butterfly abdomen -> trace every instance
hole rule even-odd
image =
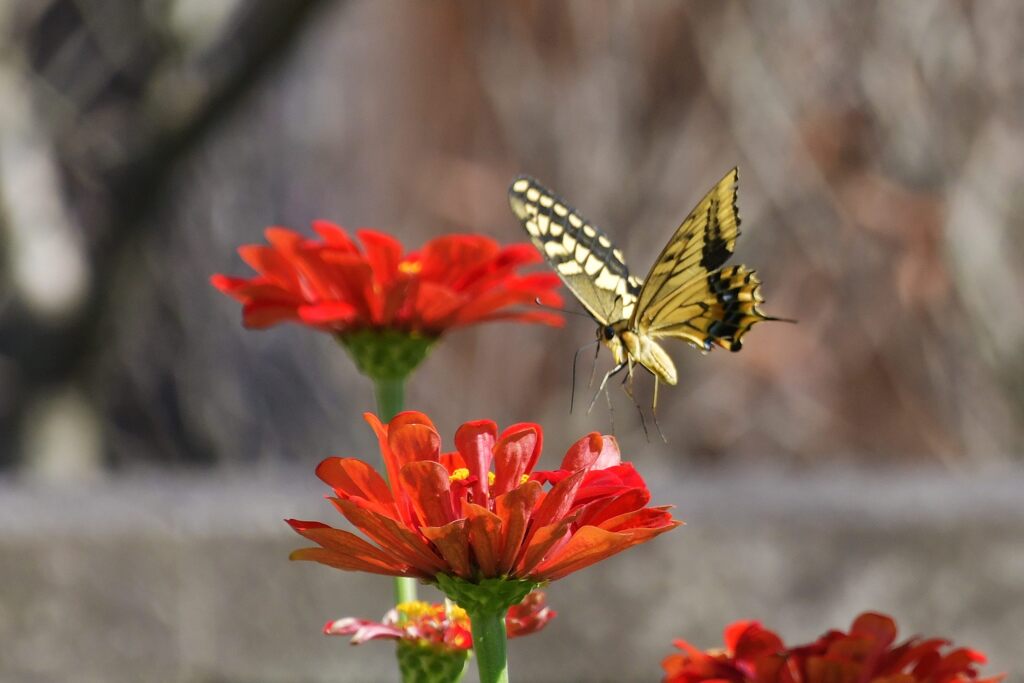
[[[647,335],[638,334],[630,330],[625,330],[618,335],[622,344],[631,359],[647,369],[663,382],[669,385],[675,385],[677,381],[677,371],[671,358],[668,354],[657,342]]]

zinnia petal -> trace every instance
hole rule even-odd
[[[502,495],[518,484],[523,476],[528,472],[539,453],[540,444],[539,429],[535,424],[518,425],[515,431],[506,430],[494,447],[495,480],[491,490],[494,495]]]
[[[580,528],[559,551],[555,556],[536,569],[552,581],[584,568],[633,546],[642,543],[675,527],[678,523],[658,528],[636,528],[626,532],[610,532],[597,527],[588,526]]]
[[[440,450],[440,437],[432,426],[421,424],[393,424],[389,426],[388,435],[388,445],[400,468],[409,463],[420,461],[426,461],[439,462]]]
[[[358,459],[333,457],[323,460],[316,469],[316,475],[333,489],[337,495],[344,498],[359,497],[372,504],[377,504],[379,512],[393,511],[394,500],[387,482],[368,464]]]
[[[468,534],[466,528],[466,519],[461,519],[442,526],[424,527],[420,530],[426,537],[431,540],[448,564],[448,573],[464,578],[470,578],[473,574],[470,563]]]
[[[427,578],[444,569],[445,564],[420,534],[408,528],[398,521],[360,506],[356,502],[340,499],[330,499],[351,523],[382,548],[385,548],[408,564],[417,568]]]
[[[564,545],[571,538],[571,528],[574,518],[563,518],[552,524],[540,527],[530,535],[521,552],[521,557],[516,568],[519,575],[528,576],[539,573],[538,566],[550,555],[554,555],[557,548]],[[551,574],[545,573],[545,578],[551,578]]]
[[[562,462],[560,469],[566,471],[573,472],[583,469],[589,469],[599,461],[605,446],[605,440],[599,433],[593,432],[580,439],[569,448]],[[617,444],[615,449],[617,453]]]
[[[390,625],[352,618],[343,618],[327,622],[322,630],[325,635],[339,636],[352,635],[351,643],[357,645],[371,640],[380,639],[397,640],[405,634],[402,630]]]
[[[307,522],[299,520],[286,520],[297,533],[321,545],[321,548],[309,548],[297,550],[291,554],[290,559],[297,560],[311,560],[339,568],[385,574],[395,574],[396,564],[401,568],[401,574],[405,574],[405,567],[393,553],[375,547],[355,535],[345,531],[332,528],[317,522]]]
[[[510,572],[522,546],[526,534],[531,513],[543,493],[541,486],[537,481],[529,481],[524,484],[495,499],[495,510],[502,522],[503,547],[496,571],[496,575],[504,575]]]
[[[468,521],[469,539],[473,555],[483,576],[499,576],[499,563],[501,559],[502,543],[502,525],[501,518],[484,507],[471,503],[465,503],[465,513]]]
[[[454,520],[455,516],[450,493],[450,483],[449,474],[440,463],[425,461],[409,462],[401,469],[402,481],[409,496],[415,513],[422,524],[432,526],[442,526]],[[399,431],[424,430],[423,426],[405,427]]]
[[[385,287],[390,285],[397,276],[399,263],[402,257],[402,246],[398,240],[384,233],[368,229],[357,230],[357,235],[365,248],[366,256],[377,282]]]
[[[466,423],[459,427],[455,435],[455,445],[463,459],[466,467],[476,480],[472,486],[474,502],[480,505],[486,505],[489,497],[489,487],[487,474],[490,470],[494,448],[497,438],[497,425],[491,420],[480,420]]]
[[[246,303],[243,308],[243,325],[250,329],[263,329],[282,322],[299,320],[298,312],[296,307],[286,303],[280,303],[264,301],[257,303]]]

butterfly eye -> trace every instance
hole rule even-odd
[[[601,333],[606,341],[610,341],[615,335],[614,329],[610,326],[606,326],[602,329]]]

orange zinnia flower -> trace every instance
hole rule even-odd
[[[668,656],[663,662],[666,683],[831,683],[837,681],[856,683],[999,683],[1005,676],[979,678],[976,665],[986,663],[983,653],[961,647],[942,654],[949,641],[937,638],[923,640],[915,637],[895,646],[897,628],[893,619],[883,614],[865,613],[855,619],[849,633],[830,631],[811,644],[786,648],[779,637],[756,622],[744,621],[734,623],[725,630],[725,650],[702,651],[681,640],[674,642],[683,652]]]
[[[517,274],[521,267],[543,260],[530,244],[516,244],[504,247],[488,237],[476,235],[446,235],[427,242],[420,251],[404,254],[400,241],[386,234],[365,228],[357,232],[361,247],[340,227],[322,220],[312,223],[321,240],[308,239],[287,228],[273,227],[265,230],[269,246],[251,245],[239,248],[240,257],[259,274],[248,279],[215,274],[210,280],[214,286],[243,303],[243,322],[249,328],[265,328],[281,322],[294,322],[342,336],[366,330],[387,330],[433,338],[449,329],[490,320],[505,319],[560,325],[561,317],[548,312],[518,308],[539,299],[549,306],[561,306],[561,298],[553,291],[561,284],[554,273]]]
[[[646,507],[651,495],[631,464],[622,462],[615,438],[592,433],[571,446],[557,472],[533,472],[541,453],[542,433],[538,424],[516,424],[499,433],[494,422],[484,420],[463,424],[455,434],[456,452],[442,453],[440,437],[426,414],[405,411],[384,426],[373,414],[365,416],[377,434],[387,471],[387,481],[364,461],[352,458],[328,458],[317,467],[317,475],[335,491],[331,500],[341,513],[369,539],[316,522],[287,520],[294,530],[320,546],[293,551],[291,559],[316,561],[336,568],[437,581],[452,579],[476,585],[489,580],[537,583],[557,579],[679,526],[667,507]]]

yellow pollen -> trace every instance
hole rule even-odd
[[[451,473],[449,477],[450,481],[461,481],[467,479],[469,476],[469,470],[466,468],[458,468]]]
[[[529,475],[527,474],[523,474],[520,478],[520,485],[525,484],[528,480],[529,482]]]
[[[398,266],[399,271],[405,274],[414,275],[419,273],[422,269],[422,264],[418,261],[401,261]]]
[[[396,610],[408,619],[413,620],[430,615],[432,611],[432,607],[429,603],[422,601],[410,601],[400,603],[396,606]]]
[[[496,479],[496,476],[494,472],[489,471],[488,474],[488,482],[489,486],[493,486],[494,483]]]

